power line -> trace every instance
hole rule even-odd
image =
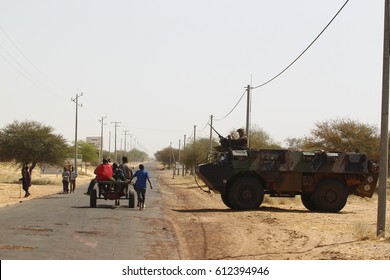
[[[245,90],[238,101],[228,114],[227,114],[223,117],[218,119],[214,119],[215,121],[219,121],[224,119],[228,117],[235,109],[241,101],[247,91],[248,90]]]
[[[52,90],[39,79],[32,74],[26,66],[21,63],[6,47],[0,44],[0,48],[16,63],[13,63],[6,57],[0,53],[1,56],[16,70],[22,75],[38,86],[44,89],[52,94],[62,98],[67,99],[63,96],[58,94]],[[49,80],[27,56],[23,52],[17,45],[15,42],[0,24],[0,30],[5,34],[7,38],[12,44],[15,48],[30,65],[47,81]]]
[[[281,75],[287,70],[304,54],[316,41],[324,32],[330,25],[338,15],[343,9],[349,1],[350,0],[347,0],[339,10],[330,21],[317,36],[299,56],[294,60],[285,68],[278,74],[264,83],[254,87],[250,87],[253,89],[256,89],[265,85],[269,83],[274,80]]]

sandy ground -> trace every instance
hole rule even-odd
[[[376,238],[377,220],[377,195],[370,199],[364,199],[350,195],[346,207],[338,214],[315,213],[307,211],[300,202],[300,198],[267,198],[258,210],[250,211],[234,211],[227,208],[222,202],[219,195],[202,191],[191,176],[177,176],[173,177],[171,171],[157,171],[158,187],[162,194],[164,205],[164,209],[169,225],[174,233],[177,240],[180,253],[180,259],[187,260],[217,259],[254,260],[390,260],[390,211],[387,209],[387,219],[386,238]],[[52,194],[61,192],[62,188],[60,183],[52,185],[31,186],[31,197],[25,198],[21,197],[20,186],[16,184],[2,184],[0,186],[0,207],[1,207]],[[79,183],[88,183],[91,177],[86,176],[79,178]],[[151,258],[164,260],[164,256],[157,252]],[[390,201],[389,195],[386,201]]]
[[[349,197],[346,207],[339,213],[333,214],[309,212],[302,204],[299,197],[293,198],[267,198],[258,210],[250,211],[234,211],[227,208],[221,200],[219,194],[203,192],[198,186],[193,177],[172,176],[170,172],[162,172],[159,176],[159,187],[162,192],[165,205],[165,210],[177,235],[180,251],[181,259],[285,260],[390,260],[390,210],[387,208],[387,219],[386,238],[377,238],[377,198],[376,194],[372,199],[365,199],[354,196]],[[390,201],[389,195],[386,201]]]
[[[34,184],[30,187],[29,192],[32,194],[26,198],[24,197],[25,193],[22,189],[21,184],[7,183],[0,183],[0,207],[2,207],[19,203],[23,203],[25,201],[45,196],[62,192],[61,175],[42,175],[36,170],[34,169],[32,179],[34,180],[47,181],[47,184],[40,185]],[[15,170],[15,167],[1,165],[0,180],[5,181],[17,181],[17,179],[21,177],[20,174],[20,170]],[[88,184],[93,177],[92,169],[86,174],[80,175],[76,181],[76,189],[78,185]]]

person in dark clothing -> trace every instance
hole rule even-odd
[[[62,176],[63,192],[64,193],[68,193],[69,191],[70,174],[70,173],[66,167],[63,168]]]
[[[149,183],[150,188],[153,189],[152,187],[151,180],[150,182],[148,171],[144,170],[144,166],[145,165],[141,164],[139,166],[139,170],[136,171],[132,177],[130,181],[135,177],[137,178],[137,179],[135,183],[135,190],[137,193],[139,210],[143,210],[145,206],[146,183],[147,180]]]
[[[129,182],[133,175],[132,169],[129,163],[128,162],[128,158],[125,156],[122,157],[122,162],[119,166],[119,168],[123,171],[124,177],[126,178]],[[126,193],[128,193],[128,187],[126,184],[123,191]]]
[[[23,197],[27,197],[31,195],[29,191],[29,189],[31,185],[31,174],[29,170],[29,168],[27,164],[24,164],[21,171],[22,175],[22,178],[18,179],[22,182],[22,187],[25,192],[25,196]]]
[[[127,180],[122,169],[121,169],[117,163],[113,163],[113,178],[118,182],[125,182],[130,180]],[[122,183],[119,187],[119,192],[121,195],[122,196],[126,195],[126,194],[128,191],[127,185],[122,185]]]
[[[227,138],[220,136],[220,146],[215,148],[220,151],[226,151],[230,149],[243,149],[247,148],[247,146],[248,140],[246,135],[244,129],[240,128],[241,129],[237,129],[239,136],[238,138],[234,138],[234,136],[230,135],[229,134]]]
[[[247,137],[245,133],[244,129],[240,128],[236,130],[238,131],[239,137],[237,138],[230,138],[229,141],[229,146],[233,148],[246,148],[247,146],[247,141],[248,143]]]

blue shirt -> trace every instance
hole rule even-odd
[[[149,178],[148,173],[147,171],[143,170],[137,170],[134,175],[137,179],[135,185],[137,188],[141,188],[146,189],[146,180]]]

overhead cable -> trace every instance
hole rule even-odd
[[[264,83],[254,87],[252,87],[252,89],[256,89],[265,85],[269,83],[278,77],[291,67],[305,52],[309,49],[324,32],[330,25],[338,15],[343,9],[349,1],[350,0],[347,0],[339,10],[330,21],[317,36],[299,56],[294,60],[285,68],[279,73],[275,76]]]
[[[228,117],[235,109],[241,101],[247,91],[248,90],[245,90],[238,101],[228,114],[227,114],[223,117],[218,119],[214,119],[215,121],[219,121],[224,119]]]

